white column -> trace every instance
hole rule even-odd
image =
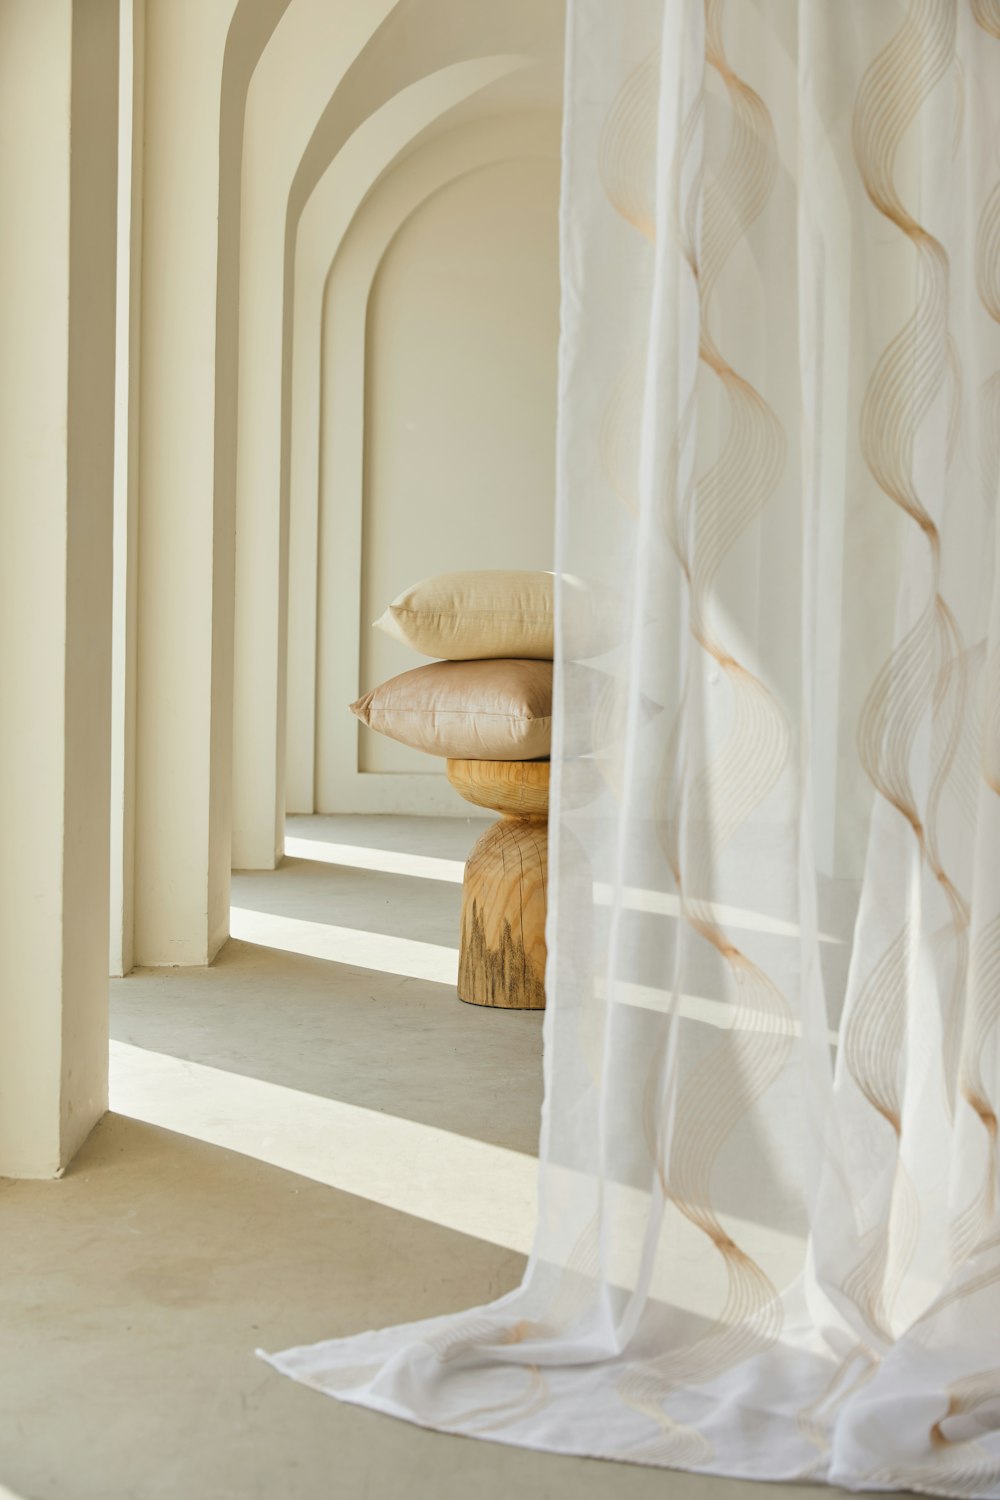
[[[236,365],[242,139],[248,82],[290,0],[146,0],[143,189],[135,763],[134,962],[139,965],[206,965],[228,937],[232,814],[232,701]]]
[[[222,86],[226,42],[236,0],[149,0],[146,17],[144,128],[137,625],[136,647],[134,962],[151,965],[209,964],[228,934],[229,872],[231,673],[224,642],[230,636],[232,539],[217,523],[215,507],[216,336]]]
[[[120,28],[117,341],[116,372],[112,701],[110,974],[118,976],[129,973],[133,961],[134,810],[135,773],[134,754],[136,695],[135,667],[138,491],[139,376],[142,208],[142,164],[145,0],[121,0]]]
[[[0,693],[5,727],[0,743],[0,822],[5,850],[0,866],[0,1175],[46,1177],[60,1173],[106,1109],[109,862],[112,499],[114,456],[115,276],[119,0],[0,0],[0,201],[5,206],[0,258]]]

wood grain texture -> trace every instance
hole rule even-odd
[[[481,835],[467,860],[464,877],[458,994],[467,1003],[514,1009],[543,1009],[545,1004],[547,845],[549,762],[447,761],[449,782],[469,801],[501,813],[501,818]]]
[[[543,1009],[545,1005],[544,981],[546,957],[545,931],[547,864],[547,826],[543,820],[502,817],[479,838],[467,862],[464,881],[458,988],[460,998],[469,1003],[506,1008]]]
[[[446,764],[449,782],[464,798],[472,803],[507,815],[545,818],[548,812],[550,765],[549,761],[494,761],[449,759]]]

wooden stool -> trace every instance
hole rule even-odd
[[[547,826],[550,763],[546,761],[513,762],[448,759],[446,772],[452,785],[467,801],[502,814],[499,821],[490,825],[476,843],[465,865],[458,987],[459,998],[471,1004],[518,1009],[545,1009]]]

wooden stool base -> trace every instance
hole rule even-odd
[[[449,761],[448,779],[467,800],[501,813],[500,821],[490,825],[477,841],[465,865],[458,986],[459,997],[466,1003],[512,1009],[544,1009],[548,783],[549,763]]]

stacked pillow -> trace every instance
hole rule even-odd
[[[403,592],[375,625],[423,655],[443,658],[400,675],[370,691],[350,707],[365,725],[413,748],[449,758],[517,761],[548,758],[551,746],[552,696],[552,660],[554,649],[554,579],[551,573],[491,570],[438,575]]]
[[[554,575],[546,572],[490,570],[441,574],[402,592],[375,624],[377,628],[421,654],[451,661],[476,661],[504,658],[528,658],[551,662],[554,654]]]

